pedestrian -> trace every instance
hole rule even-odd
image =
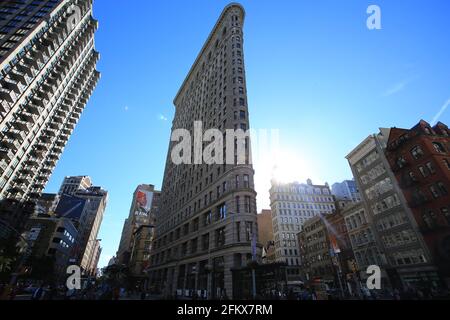
[[[118,301],[120,297],[120,289],[117,287],[116,286],[113,290],[113,300]]]
[[[18,288],[16,285],[12,287],[9,297],[9,300],[12,301],[14,300],[18,292]]]

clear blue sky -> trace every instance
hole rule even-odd
[[[302,163],[310,163],[294,170],[300,180],[310,176],[315,181],[333,183],[352,177],[345,157],[357,144],[380,127],[411,127],[421,119],[431,121],[450,98],[450,26],[448,22],[450,2],[446,0],[400,0],[390,1],[370,0],[295,0],[285,1],[250,0],[241,2],[246,9],[245,52],[249,106],[252,128],[280,128],[282,147],[302,156]],[[90,175],[95,184],[109,190],[109,201],[100,233],[104,248],[100,266],[104,266],[117,250],[124,220],[128,215],[133,192],[138,184],[149,183],[160,189],[174,109],[172,101],[204,42],[227,1],[212,0],[130,0],[120,3],[109,0],[95,0],[94,13],[100,24],[96,37],[96,45],[102,56],[97,68],[102,72],[102,77],[47,187],[47,192],[56,192],[65,175]],[[382,30],[370,31],[366,28],[366,10],[369,4],[378,4],[382,11]],[[259,210],[268,206],[268,177],[256,171]],[[442,113],[441,121],[450,123],[450,111]]]

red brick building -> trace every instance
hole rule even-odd
[[[392,128],[388,142],[388,146],[386,150],[386,156],[410,207],[413,213],[416,222],[426,244],[429,249],[435,265],[438,269],[441,278],[450,288],[450,173],[450,131],[446,125],[439,123],[432,128],[429,123],[422,120],[413,129],[406,129]]]

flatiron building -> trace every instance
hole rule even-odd
[[[235,295],[235,290],[241,290],[244,285],[233,280],[233,271],[250,265],[260,253],[260,246],[255,245],[257,238],[257,212],[253,178],[254,172],[252,165],[247,161],[243,164],[232,163],[224,164],[174,164],[170,156],[175,143],[171,142],[169,149],[163,182],[159,213],[156,218],[156,236],[152,250],[150,274],[150,282],[154,289],[168,295],[176,294],[186,296],[197,295],[214,299],[226,296],[231,297]],[[202,121],[203,130],[215,128],[225,134],[225,130],[249,129],[249,122],[243,44],[244,9],[239,4],[230,4],[223,11],[182,85],[174,101],[176,112],[172,130],[185,129],[194,133],[194,121]],[[246,144],[246,156],[250,151],[249,138]]]

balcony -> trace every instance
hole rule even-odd
[[[50,159],[46,161],[45,164],[47,167],[55,167],[56,165],[56,161],[58,161],[54,159]]]
[[[66,128],[65,127],[62,131],[62,135],[66,135],[67,137],[70,136],[72,131],[70,129]]]
[[[42,101],[43,99],[44,103],[47,103],[49,101],[50,101],[52,95],[51,92],[46,92],[44,88],[41,88],[41,91],[38,92],[38,97],[42,98]]]
[[[37,182],[43,182],[45,185],[45,183],[47,180],[47,176],[45,175],[39,175],[36,179]]]
[[[15,119],[16,120],[12,120],[12,126],[16,129],[22,131],[29,132],[30,128],[29,124],[26,122],[21,120]]]
[[[26,74],[31,78],[35,77],[30,67],[29,67],[24,64],[20,63],[16,65],[18,71],[22,72],[22,73]]]
[[[70,106],[66,104],[64,102],[60,104],[59,107],[60,110],[69,111],[70,111]]]
[[[40,138],[40,140],[44,143],[50,143],[52,141],[52,137],[50,137],[46,135],[42,135]]]
[[[80,114],[83,112],[83,106],[82,108],[79,104],[75,106],[74,111]]]
[[[44,154],[43,152],[36,149],[35,149],[31,151],[30,154],[33,157],[38,161],[38,160],[42,160],[44,158]]]
[[[64,148],[66,143],[65,141],[59,140],[57,141],[56,141],[55,145],[59,147]]]
[[[48,39],[44,37],[40,39],[42,40],[41,41],[44,46],[52,48],[54,51],[57,47],[54,42],[49,39]]]
[[[50,122],[48,126],[49,128],[50,129],[55,130],[59,130],[62,126],[63,125],[55,122]]]
[[[47,83],[43,83],[42,85],[41,83],[41,88],[47,92],[53,92],[55,91],[55,87],[54,87],[51,85]]]
[[[20,148],[21,144],[16,141],[18,140],[11,139],[7,139],[0,142],[0,148],[7,149],[9,149],[13,151],[14,152],[18,152],[16,151]]]
[[[24,62],[27,66],[35,68],[36,70],[40,70],[40,68],[38,62],[36,60],[32,59],[29,57],[28,56],[24,56],[23,59]]]
[[[0,99],[7,101],[11,103],[14,103],[14,99],[12,97],[10,93],[2,90],[0,90]],[[4,112],[7,110],[3,110],[3,112]],[[2,106],[1,103],[0,106]],[[3,107],[1,108],[3,109]]]
[[[27,122],[31,124],[34,124],[35,123],[35,119],[34,119],[33,115],[23,112],[21,112],[23,113],[19,114],[19,116],[22,121]]]
[[[38,107],[32,104],[28,104],[26,108],[29,113],[34,115],[38,116],[40,115],[40,111]]]
[[[27,81],[24,75],[18,72],[11,71],[9,74],[10,77],[14,80],[23,84],[23,85],[27,85]]]
[[[59,86],[60,82],[60,80],[56,77],[50,76],[47,78],[47,82],[53,86]]]
[[[18,177],[14,180],[17,185],[28,185],[32,182],[31,181],[30,177],[25,175],[22,175]]]
[[[56,151],[58,153],[62,153],[63,150],[64,149],[58,146],[54,146],[56,147],[53,147],[53,151]]]
[[[45,183],[42,181],[43,182],[39,181],[41,182],[36,182],[33,186],[33,188],[41,190],[42,189],[45,187]]]
[[[52,153],[48,155],[48,159],[54,160],[57,161],[59,160],[59,155],[55,154],[56,153]]]
[[[22,133],[24,132],[18,131],[9,130],[4,133],[6,137],[10,138],[11,139],[15,139],[21,141],[22,141],[26,139],[26,134]]]
[[[70,90],[72,94],[75,94],[73,95],[78,96],[80,94],[80,90],[72,87]]]
[[[46,105],[44,101],[43,100],[36,97],[32,99],[32,104],[36,105],[34,106],[39,106],[44,108]]]
[[[55,114],[58,116],[60,116],[64,118],[67,116],[68,112],[69,111],[64,110],[60,108],[58,109],[57,110]]]
[[[46,175],[47,174],[51,174],[52,170],[48,167],[47,166],[43,168],[39,171],[42,173]]]
[[[69,93],[65,96],[68,96],[66,97],[72,100],[76,100],[76,96],[74,94],[70,93]]]
[[[73,105],[73,101],[69,99],[65,98],[63,99],[63,103],[69,106],[70,107],[74,106]]]
[[[29,159],[24,162],[27,167],[30,168],[37,168],[39,164],[36,159],[32,158]]]
[[[4,88],[10,91],[14,91],[16,94],[20,95],[21,93],[21,91],[17,84],[9,81],[3,80],[1,83],[2,88]]]
[[[14,154],[10,149],[4,148],[0,148],[0,159],[10,161],[14,158]]]
[[[45,152],[49,150],[49,148],[47,144],[40,142],[38,142],[35,146],[36,150],[39,151]]]
[[[19,171],[21,174],[25,176],[35,174],[36,172],[36,168],[33,166],[27,166],[27,165]]]
[[[15,186],[12,188],[8,189],[8,191],[10,194],[17,195],[22,195],[24,194],[24,190],[20,187],[19,186]]]
[[[43,63],[45,63],[45,60],[43,55],[41,51],[37,48],[30,51],[30,53],[31,57],[36,60],[40,60]]]
[[[47,55],[51,55],[50,49],[49,51],[48,48],[41,43],[39,42],[35,42],[34,46],[35,46],[34,50],[38,52],[48,53],[47,54]],[[42,60],[43,62],[45,61],[43,60]]]
[[[54,138],[52,137],[56,137],[55,131],[50,129],[45,129],[41,132],[45,135]]]
[[[54,121],[57,123],[63,124],[64,123],[64,119],[60,116],[59,115],[55,115],[53,118],[53,122]]]

